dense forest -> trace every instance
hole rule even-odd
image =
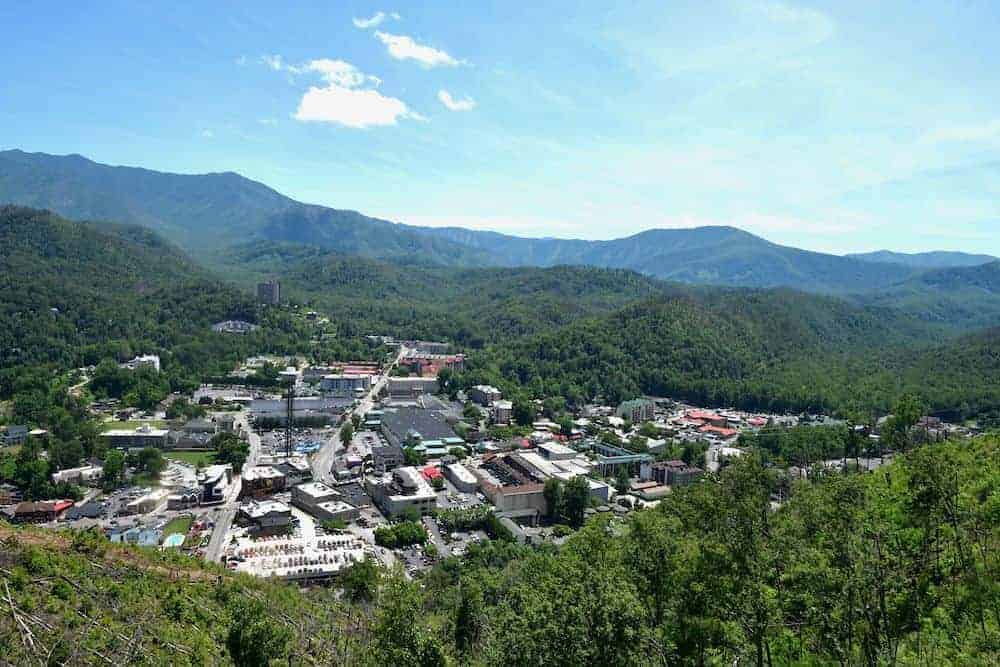
[[[780,479],[753,457],[735,463],[702,483],[675,490],[654,509],[637,511],[623,523],[596,516],[560,546],[527,547],[502,539],[473,546],[464,559],[445,558],[417,583],[365,563],[354,566],[333,587],[305,591],[223,572],[214,567],[165,553],[112,546],[93,533],[59,534],[0,526],[0,574],[7,611],[0,615],[0,654],[14,664],[166,663],[262,665],[271,660],[296,664],[423,665],[599,664],[604,665],[731,664],[991,664],[1000,648],[1000,440],[984,438],[918,447],[872,474],[815,471],[812,480],[793,483],[789,500],[775,509],[770,499]]]
[[[293,307],[258,307],[240,284],[226,282],[188,260],[177,248],[142,227],[69,222],[42,211],[6,206],[0,216],[0,238],[9,250],[0,260],[4,288],[0,300],[0,398],[11,396],[18,369],[38,367],[60,370],[148,353],[160,354],[170,391],[188,389],[204,378],[225,376],[239,359],[255,353],[301,354],[317,361],[368,357],[378,353],[362,341],[365,333],[448,340],[470,354],[467,372],[454,379],[453,388],[488,381],[521,399],[560,397],[573,404],[599,398],[614,402],[641,394],[666,395],[708,405],[730,405],[762,410],[834,412],[865,423],[886,412],[902,393],[918,393],[932,411],[952,419],[980,417],[988,424],[1000,417],[997,330],[968,334],[960,318],[929,317],[926,312],[777,289],[694,287],[667,283],[626,270],[585,267],[466,269],[422,263],[392,264],[285,242],[249,244],[232,248],[221,267],[243,267],[234,274],[244,281],[278,274]],[[211,323],[232,317],[263,325],[244,337],[213,334]],[[331,316],[323,335],[296,313],[311,307]],[[992,286],[991,265],[963,270]],[[967,284],[950,272],[934,284]]]
[[[159,354],[172,389],[187,387],[209,374],[226,375],[240,359],[255,353],[302,354],[324,360],[368,357],[370,348],[356,337],[332,335],[315,342],[315,330],[290,311],[257,307],[248,292],[225,282],[194,264],[175,247],[142,227],[67,221],[45,211],[8,206],[0,208],[0,308],[0,398],[9,397],[23,369],[45,367],[60,372],[109,359],[123,362],[138,354]],[[263,325],[247,335],[222,335],[212,332],[211,324],[228,319],[240,319]]]
[[[459,387],[488,381],[515,394],[522,389],[531,397],[562,396],[575,403],[601,397],[612,403],[641,394],[667,396],[705,405],[736,406],[752,410],[829,412],[849,417],[862,424],[886,413],[902,393],[917,393],[932,410],[954,419],[983,416],[994,421],[1000,414],[1000,359],[996,330],[931,346],[907,329],[913,323],[907,318],[883,319],[833,300],[825,305],[801,294],[770,291],[709,300],[660,297],[630,305],[609,315],[581,319],[566,326],[492,346],[472,358],[467,371],[454,379]]]

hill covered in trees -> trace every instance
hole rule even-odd
[[[873,305],[901,310],[912,313],[922,319],[960,330],[1000,326],[1000,260],[973,266],[945,268],[924,272],[900,283],[855,297],[855,301],[863,305]]]
[[[489,381],[511,392],[526,391],[529,397],[561,396],[578,403],[599,397],[612,403],[641,394],[668,396],[707,405],[738,406],[753,410],[834,412],[865,422],[888,411],[897,397],[907,392],[918,393],[933,410],[958,419],[988,413],[1000,417],[1000,357],[995,353],[996,331],[931,345],[931,332],[920,322],[897,313],[857,308],[837,299],[770,290],[757,292],[709,293],[703,296],[659,297],[633,303],[609,315],[585,318],[560,327],[490,347],[472,359],[468,371],[455,379],[460,386]]]
[[[856,305],[841,299],[793,291],[684,286],[626,270],[585,267],[468,268],[392,263],[290,243],[257,243],[238,246],[226,256],[227,265],[246,266],[245,279],[279,270],[287,294],[332,315],[335,338],[327,338],[321,350],[289,309],[260,309],[244,290],[224,282],[192,262],[173,245],[145,228],[107,223],[76,223],[33,209],[5,207],[0,218],[0,238],[10,250],[0,258],[4,287],[0,302],[1,395],[10,395],[17,368],[45,364],[64,369],[112,358],[123,361],[138,353],[161,353],[172,389],[188,386],[208,376],[225,374],[240,357],[263,351],[319,355],[317,359],[366,356],[360,335],[374,332],[421,338],[445,338],[474,353],[463,381],[483,380],[538,397],[562,396],[575,403],[597,397],[613,401],[643,393],[668,395],[705,403],[775,409],[871,412],[885,411],[902,391],[918,386],[932,409],[968,416],[996,410],[989,335],[948,340],[956,326],[882,304]],[[249,336],[220,336],[209,331],[213,322],[234,317],[267,325]],[[974,272],[988,288],[993,264],[945,272]],[[946,290],[971,281],[964,277],[936,281]]]
[[[623,524],[598,515],[560,546],[527,547],[501,540],[472,545],[465,557],[443,559],[417,583],[363,563],[351,569],[331,588],[305,590],[237,575],[166,553],[111,545],[91,533],[57,534],[0,526],[0,594],[6,611],[0,615],[0,654],[13,664],[321,664],[418,666],[431,665],[591,664],[612,665],[716,664],[992,664],[1000,637],[1000,444],[995,437],[919,447],[872,474],[815,471],[811,480],[784,481],[752,455],[695,485],[678,488],[655,508],[635,512]],[[779,487],[791,492],[788,501],[774,509],[770,498]]]
[[[228,372],[236,361],[250,354],[266,351],[284,353],[313,351],[310,333],[283,311],[261,311],[247,292],[226,283],[189,260],[179,249],[148,229],[124,225],[68,221],[46,211],[10,206],[0,207],[0,319],[0,397],[8,397],[24,368],[44,366],[62,371],[108,358],[123,361],[142,353],[159,353],[172,384],[197,382],[206,374]],[[211,324],[225,319],[241,319],[264,324],[259,331],[243,336],[224,336],[211,332]],[[334,339],[316,353],[354,357],[364,353],[357,341],[340,342]]]

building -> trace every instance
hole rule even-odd
[[[161,370],[161,363],[159,355],[139,355],[122,365],[124,367],[133,370],[145,367],[146,368],[151,368],[158,372]]]
[[[267,465],[258,465],[244,472],[242,477],[241,494],[242,498],[252,498],[259,499],[285,490],[287,481],[285,474],[275,467]]]
[[[166,489],[154,489],[149,492],[127,503],[124,511],[128,514],[147,514],[153,512],[166,503],[169,493]]]
[[[270,501],[243,503],[239,508],[239,515],[241,522],[250,526],[252,531],[256,535],[274,535],[288,532],[291,526],[292,517],[291,508],[282,502],[268,500]]]
[[[637,453],[596,440],[587,442],[595,456],[597,468],[600,474],[605,477],[612,476],[617,473],[619,467],[624,466],[630,473],[641,470],[642,464],[652,463],[653,459],[651,455],[643,453]]]
[[[13,518],[16,523],[42,523],[56,520],[63,512],[72,507],[74,503],[70,500],[57,500],[53,501],[29,502],[21,502],[15,507]]]
[[[457,436],[443,413],[435,410],[427,410],[419,408],[401,408],[384,409],[381,421],[381,430],[389,444],[400,446],[410,446],[431,441],[452,442],[463,442]]]
[[[506,425],[510,423],[512,418],[513,404],[510,400],[498,400],[493,404],[492,409],[493,423],[500,425]]]
[[[340,499],[342,495],[333,488],[321,482],[311,482],[292,487],[291,492],[291,504],[311,514],[314,513],[319,504],[323,502]]]
[[[712,424],[705,424],[698,429],[699,433],[725,441],[733,440],[737,438],[739,434],[738,430],[732,428],[716,426]]]
[[[469,399],[485,407],[489,407],[502,398],[500,390],[490,385],[476,385],[468,390]]]
[[[642,481],[653,481],[660,485],[675,486],[682,486],[690,484],[701,478],[703,471],[699,468],[688,464],[680,460],[672,460],[643,464],[640,475]]]
[[[109,447],[119,449],[139,449],[147,447],[155,447],[161,449],[167,449],[169,431],[165,429],[155,428],[145,424],[139,427],[131,429],[111,429],[99,435],[106,440]]]
[[[414,375],[425,377],[436,377],[441,369],[447,368],[455,372],[463,372],[465,358],[463,354],[433,354],[411,353],[399,361],[400,366],[406,368]]]
[[[63,483],[91,485],[101,482],[103,474],[103,468],[100,466],[88,466],[66,469],[53,473],[53,481],[56,483]]]
[[[25,425],[10,425],[0,428],[0,443],[4,446],[11,446],[22,445],[27,442],[29,434],[29,428]]]
[[[313,482],[292,487],[292,504],[320,520],[339,520],[347,522],[356,520],[360,515],[358,507],[346,501],[342,492],[321,482]]]
[[[387,516],[396,516],[412,508],[421,514],[428,514],[436,508],[437,495],[431,486],[418,469],[414,467],[401,467],[381,477],[370,477],[366,479],[366,489],[371,498]]]
[[[333,396],[344,397],[353,397],[366,392],[371,388],[371,376],[359,374],[330,374],[322,377],[320,384],[320,390],[325,392]]]
[[[555,442],[546,442],[538,445],[537,450],[549,460],[570,460],[578,457],[580,455],[575,450],[565,445]]]
[[[401,399],[406,398],[415,398],[424,394],[436,394],[439,389],[439,384],[436,377],[391,377],[388,382],[388,391],[391,398]]]
[[[21,491],[14,484],[4,483],[0,485],[0,505],[9,505],[19,502],[22,498]]]
[[[336,397],[296,397],[293,406],[295,418],[312,417],[326,417],[330,418],[341,415],[352,403],[352,399]],[[254,399],[250,402],[249,411],[255,418],[273,419],[284,420],[287,412],[287,400],[274,398],[268,399]]]
[[[377,474],[381,475],[403,465],[405,461],[405,457],[402,448],[398,445],[385,445],[372,447],[372,457],[373,471]]]
[[[167,510],[183,510],[198,506],[201,499],[201,490],[195,486],[190,488],[176,489],[167,496]]]
[[[276,280],[269,280],[257,284],[257,299],[259,303],[275,305],[280,304],[280,283]]]
[[[285,488],[304,483],[312,480],[312,469],[305,457],[297,456],[287,458],[281,457],[280,459],[274,458],[274,462],[269,464],[275,469],[282,473],[285,478]]]
[[[478,479],[465,466],[460,463],[452,463],[444,466],[443,471],[445,476],[457,490],[463,493],[473,493],[477,491],[478,487]]]
[[[655,404],[651,400],[639,398],[623,402],[618,407],[616,411],[616,415],[633,423],[637,424],[642,422],[651,421],[655,418]]]
[[[546,512],[547,507],[544,495],[544,478],[527,468],[511,455],[486,455],[479,467],[472,469],[482,491],[498,511],[512,517],[529,517],[533,519]]]
[[[208,467],[199,474],[197,479],[200,488],[201,504],[206,505],[219,504],[225,501],[226,494],[232,481],[232,464],[216,464]]]
[[[181,429],[188,434],[200,434],[215,435],[219,429],[219,425],[214,421],[206,419],[192,419],[185,423]]]
[[[258,325],[240,320],[228,320],[217,323],[212,326],[212,330],[217,333],[240,334],[244,334],[249,333],[259,328]]]
[[[407,341],[403,344],[408,348],[419,354],[425,354],[440,355],[447,354],[450,348],[450,344],[446,342],[424,341]]]

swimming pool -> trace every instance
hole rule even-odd
[[[183,543],[185,539],[184,535],[180,533],[174,533],[167,536],[164,540],[162,546],[165,548],[171,548],[180,547]]]

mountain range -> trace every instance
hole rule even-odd
[[[199,175],[172,174],[138,168],[102,165],[78,155],[59,156],[13,150],[0,152],[0,201],[47,209],[73,219],[114,221],[144,226],[165,235],[197,259],[223,261],[232,246],[249,241],[265,241],[305,245],[346,254],[410,264],[468,267],[581,265],[633,270],[650,276],[683,283],[750,287],[789,287],[812,292],[849,293],[880,289],[903,283],[927,269],[982,264],[993,258],[955,253],[912,255],[881,253],[845,257],[782,246],[735,228],[654,229],[624,238],[603,241],[518,237],[492,232],[453,228],[418,227],[369,217],[357,212],[297,202],[262,184],[230,172]]]

